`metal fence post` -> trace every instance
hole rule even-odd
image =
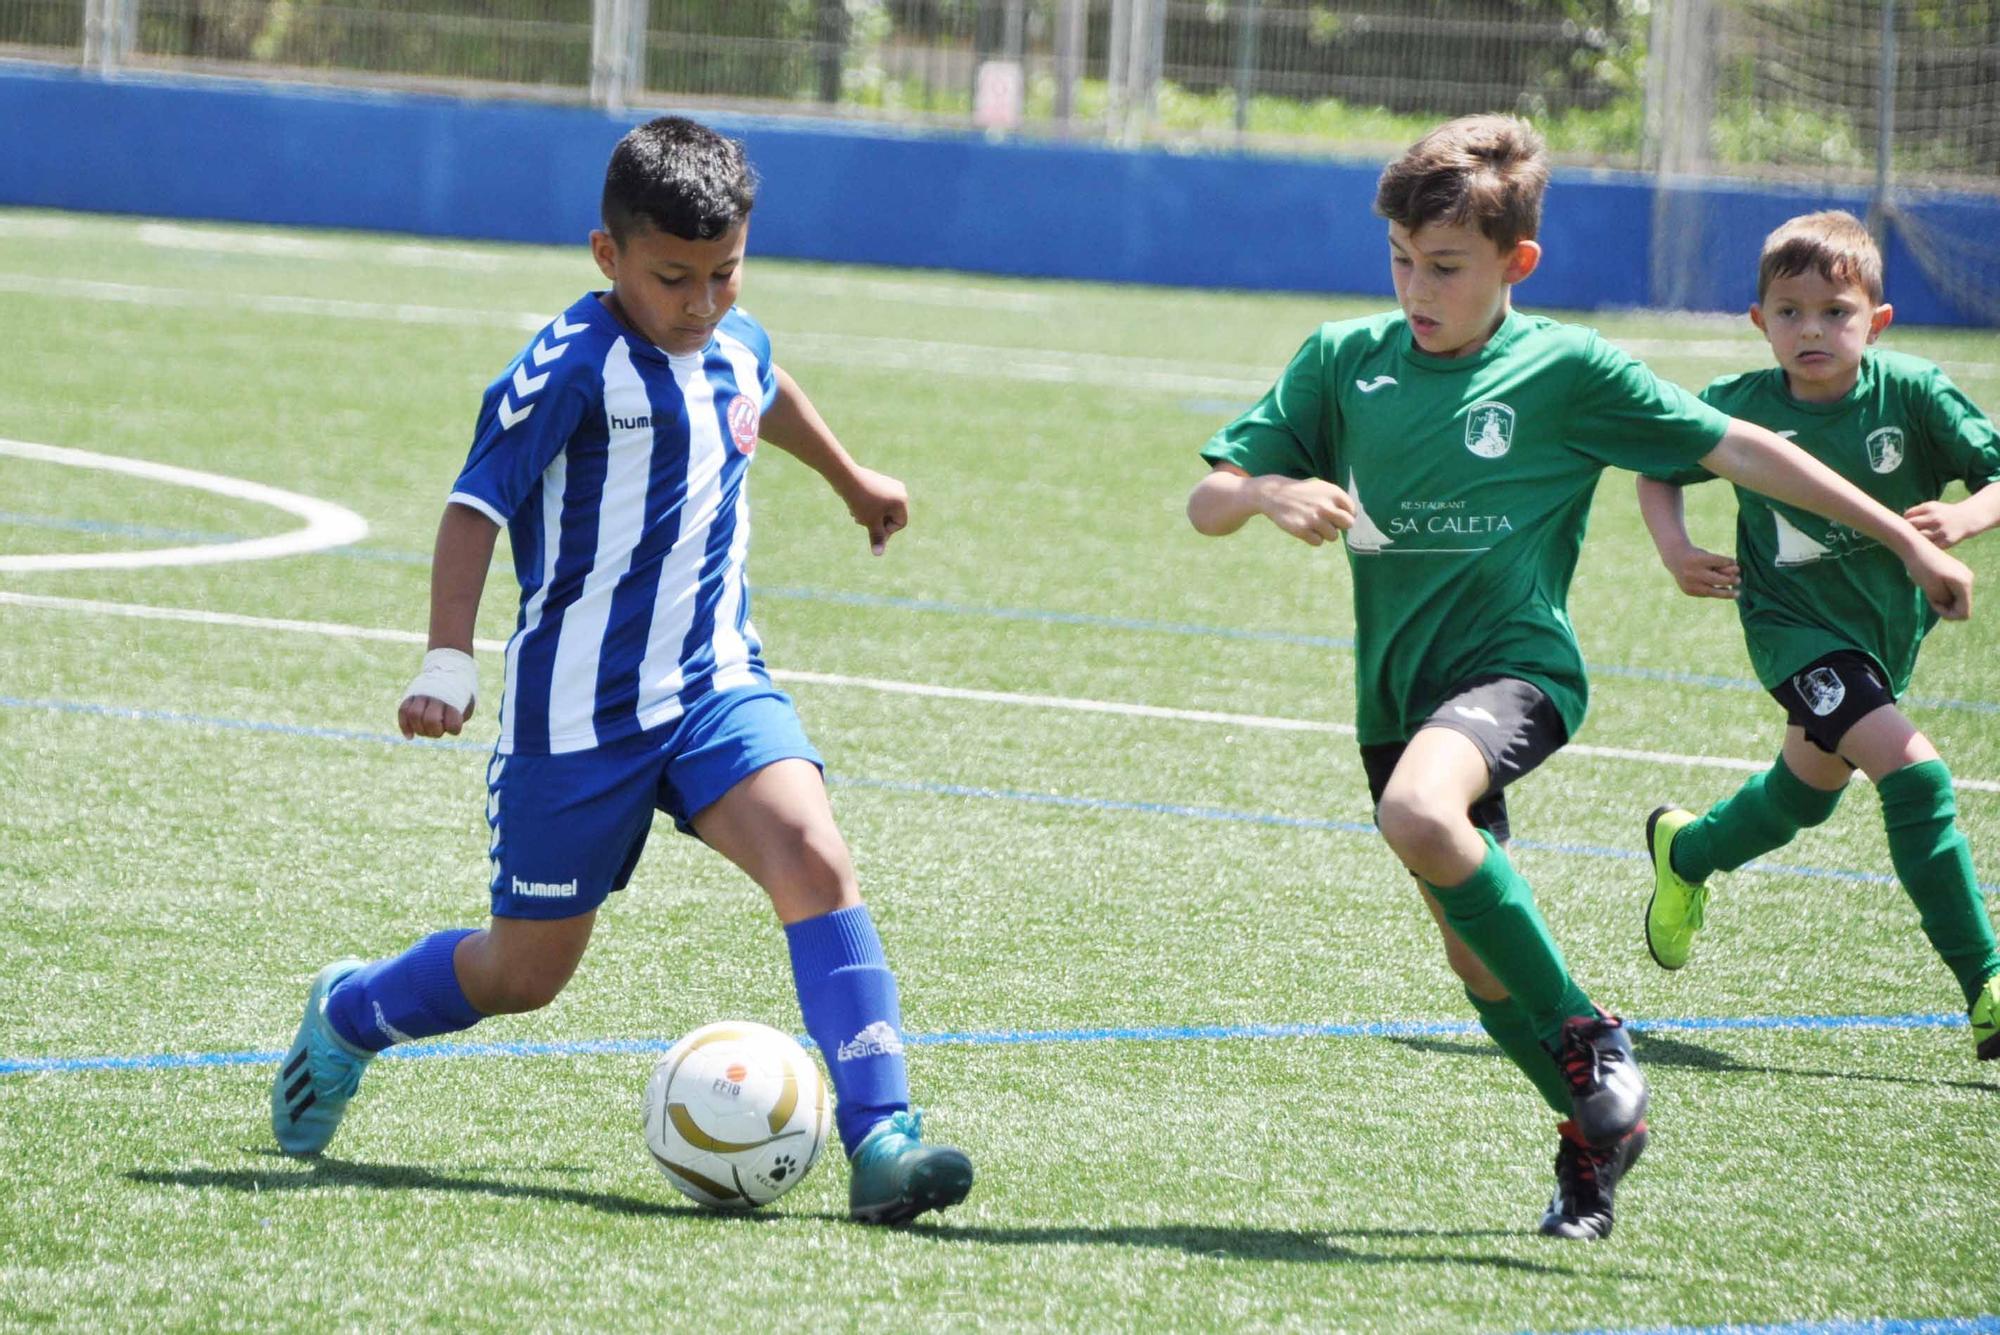
[[[849,21],[845,0],[818,0],[815,38],[818,48],[818,98],[823,104],[836,104],[840,101],[846,48],[849,37]]]
[[[1055,81],[1053,116],[1065,137],[1071,132],[1071,122],[1075,108],[1075,91],[1082,74],[1087,33],[1085,0],[1060,0],[1054,35],[1054,69]]]
[[[624,111],[630,95],[644,92],[648,19],[648,0],[593,0],[590,98],[593,103],[615,113]]]
[[[136,45],[137,0],[85,0],[82,67],[104,74],[113,73],[128,60]]]
[[[1130,55],[1134,0],[1111,0],[1107,57],[1107,96],[1105,133],[1114,143],[1122,137],[1126,109],[1131,84]]]
[[[1870,202],[1867,225],[1878,246],[1885,247],[1890,220],[1890,192],[1897,74],[1896,0],[1884,0],[1880,41],[1877,155],[1874,187]]]
[[[1237,6],[1238,22],[1235,47],[1235,95],[1234,126],[1239,142],[1246,134],[1250,100],[1254,90],[1256,66],[1258,59],[1261,24],[1261,0],[1240,0]]]

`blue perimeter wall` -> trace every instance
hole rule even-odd
[[[1119,282],[1390,296],[1383,225],[1370,211],[1379,163],[1133,151],[696,112],[697,117],[743,139],[765,182],[752,235],[757,253],[793,258]],[[86,75],[68,68],[0,61],[0,204],[544,243],[582,242],[595,223],[604,165],[613,144],[643,114],[228,80]],[[1544,263],[1519,294],[1524,306],[1581,309],[1655,306],[1650,281],[1654,184],[1633,173],[1557,171],[1544,211]],[[1866,211],[1863,195],[1704,185],[1698,274],[1682,276],[1696,309],[1741,310],[1749,303],[1760,238],[1789,215],[1826,206]],[[1886,263],[1899,320],[1927,324],[1981,323],[1938,290],[1893,237]],[[2000,235],[2000,201],[1962,195],[1928,204],[1925,212],[1963,237]]]

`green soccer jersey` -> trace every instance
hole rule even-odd
[[[1938,618],[1893,552],[1852,529],[1738,487],[1737,559],[1742,572],[1738,606],[1752,663],[1761,683],[1770,690],[1820,657],[1839,650],[1861,651],[1881,665],[1896,696],[1906,691],[1921,641]],[[2000,475],[2000,438],[1994,426],[1934,364],[1907,355],[1871,350],[1864,359],[1855,388],[1838,401],[1820,404],[1794,400],[1781,367],[1718,378],[1700,396],[1718,409],[1786,436],[1896,514],[1939,496],[1950,481],[1961,480],[1976,491]],[[1697,469],[1667,479],[1685,484],[1711,476]]]
[[[1323,325],[1302,347],[1264,399],[1208,442],[1202,457],[1258,475],[1325,478],[1354,500],[1357,518],[1344,537],[1354,585],[1358,740],[1365,745],[1405,740],[1456,687],[1477,676],[1504,675],[1529,681],[1547,692],[1573,736],[1588,701],[1583,660],[1567,615],[1566,602],[1599,472],[1609,464],[1641,471],[1680,470],[1715,448],[1728,419],[1583,328],[1511,312],[1481,351],[1464,359],[1431,357],[1416,348],[1400,311],[1376,317]]]

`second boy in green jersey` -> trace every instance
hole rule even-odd
[[[1736,559],[1696,548],[1686,534],[1680,486],[1707,478],[1698,472],[1640,479],[1640,504],[1663,561],[1690,595],[1736,598],[1754,670],[1788,714],[1780,759],[1699,818],[1672,806],[1654,811],[1646,829],[1656,880],[1645,918],[1649,950],[1663,968],[1683,967],[1705,918],[1709,878],[1772,850],[1831,816],[1855,767],[1867,772],[1880,794],[1892,864],[1919,911],[1923,929],[1964,993],[1980,1059],[2000,1058],[2000,953],[1957,819],[1952,779],[1934,744],[1897,708],[1936,614],[1895,557],[1866,534],[1739,489]],[[1766,238],[1752,319],[1770,340],[1778,366],[1716,380],[1702,395],[1705,402],[1784,434],[1947,548],[2000,522],[2000,432],[1935,365],[1873,346],[1894,315],[1883,299],[1881,254],[1861,222],[1846,213],[1828,212],[1793,218]],[[1963,481],[1974,494],[1954,504],[1939,499],[1950,482]]]
[[[1419,882],[1481,1023],[1560,1115],[1556,1193],[1540,1224],[1548,1235],[1595,1239],[1612,1229],[1612,1190],[1646,1144],[1646,1092],[1621,1021],[1597,1009],[1573,977],[1503,846],[1509,834],[1503,790],[1562,746],[1583,720],[1587,682],[1565,604],[1598,474],[1607,465],[1654,470],[1700,465],[1880,538],[1949,616],[1969,607],[1970,573],[1900,519],[1779,438],[1701,404],[1587,330],[1513,312],[1509,292],[1535,270],[1546,162],[1538,136],[1511,117],[1472,117],[1440,127],[1384,170],[1375,207],[1385,217],[1398,313],[1323,326],[1306,340],[1273,389],[1203,449],[1212,469],[1189,497],[1189,519],[1203,534],[1229,534],[1259,513],[1308,544],[1344,539],[1354,584],[1358,741],[1382,836]]]

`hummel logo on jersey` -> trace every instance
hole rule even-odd
[[[1453,710],[1459,715],[1468,719],[1484,722],[1495,727],[1498,727],[1498,720],[1492,713],[1483,707],[1475,706],[1469,708],[1458,704]]]
[[[511,893],[518,896],[536,898],[568,898],[577,896],[579,881],[575,879],[560,883],[528,882],[516,877],[511,877]]]
[[[551,344],[544,338],[538,338],[531,350],[516,366],[512,378],[512,388],[521,405],[517,407],[504,390],[495,410],[504,430],[510,429],[533,413],[535,405],[525,401],[546,384],[551,373],[546,372],[533,376],[527,375],[527,360],[531,356],[536,366],[541,367],[560,358],[567,350],[567,340],[589,327],[583,323],[570,324],[560,313],[551,327],[551,333],[562,342]]]
[[[652,427],[652,420],[650,415],[641,415],[627,418],[618,416],[614,413],[609,415],[609,422],[612,429],[617,430],[633,430],[646,429]]]
[[[885,1020],[878,1020],[866,1026],[850,1040],[838,1045],[836,1056],[839,1062],[877,1056],[901,1056],[904,1050],[904,1044],[895,1028]]]
[[[1356,380],[1357,389],[1364,394],[1371,394],[1386,386],[1395,385],[1399,383],[1394,376],[1383,374],[1375,377],[1369,381]]]

